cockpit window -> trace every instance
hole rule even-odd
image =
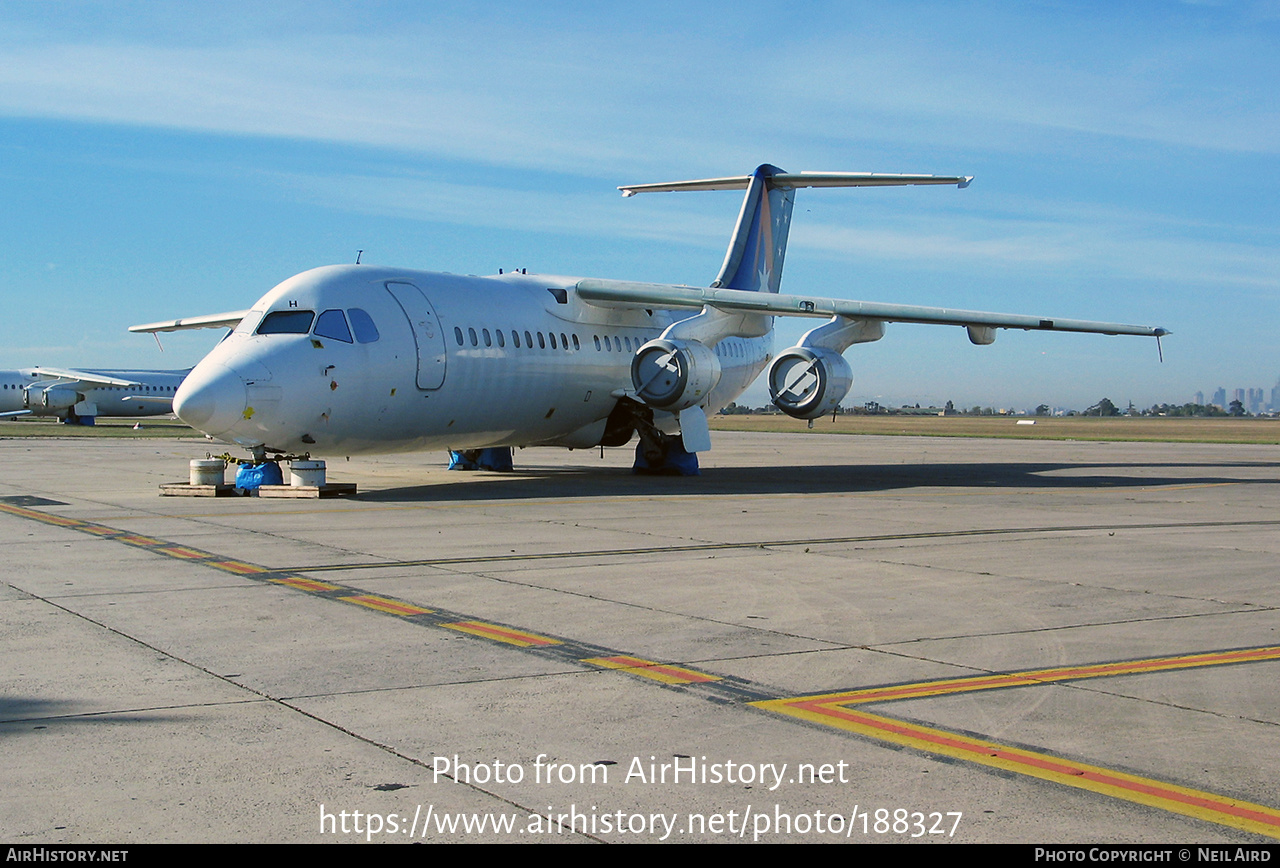
[[[352,337],[345,318],[343,312],[337,309],[325,310],[318,318],[313,332],[316,337],[328,338],[352,344]]]
[[[377,328],[369,314],[361,309],[356,308],[348,310],[351,324],[357,340],[362,343],[369,343],[377,341],[380,336]]]
[[[257,331],[258,335],[269,334],[306,334],[310,329],[314,313],[308,310],[283,310],[269,313],[264,318]]]

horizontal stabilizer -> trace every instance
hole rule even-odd
[[[866,187],[922,185],[955,185],[959,188],[967,187],[972,180],[972,176],[954,176],[852,172],[811,172],[791,173],[777,172],[767,178],[768,187],[775,189],[792,189],[808,187]],[[721,178],[620,186],[623,197],[645,192],[736,190],[746,189],[752,179],[752,174]]]

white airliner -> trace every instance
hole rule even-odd
[[[213,437],[251,449],[259,459],[269,452],[343,455],[436,448],[457,450],[542,445],[576,448],[625,445],[637,432],[649,466],[660,466],[672,447],[694,453],[711,449],[707,417],[739,396],[765,368],[774,405],[794,417],[811,420],[834,410],[852,386],[852,370],[841,354],[853,344],[881,339],[888,321],[963,326],[973,344],[991,344],[998,328],[1163,336],[1162,328],[778,294],[796,188],[970,184],[970,177],[859,173],[788,173],[766,164],[747,176],[621,187],[624,196],[657,191],[746,189],[744,203],[719,275],[709,288],[517,273],[480,277],[359,265],[321,267],[292,277],[265,294],[250,310],[133,326],[135,333],[224,326],[234,330],[192,370],[175,397],[174,408],[181,420]],[[779,354],[771,351],[774,316],[799,316],[826,320]]]
[[[172,401],[188,371],[116,370],[76,370],[47,367],[36,367],[0,372],[0,417],[37,416],[55,416],[69,423],[92,424],[97,416],[134,417],[160,415],[172,412]]]

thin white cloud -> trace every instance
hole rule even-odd
[[[1213,240],[1197,225],[1177,224],[1165,218],[1099,207],[1042,206],[1038,215],[989,216],[921,213],[909,209],[880,223],[863,216],[854,226],[801,220],[791,235],[792,254],[838,262],[883,263],[946,271],[999,272],[1003,278],[1021,274],[1068,273],[1081,277],[1104,275],[1113,280],[1167,281],[1178,286],[1230,286],[1258,290],[1280,290],[1280,252],[1273,243]],[[507,230],[693,245],[718,250],[727,239],[737,205],[723,196],[718,202],[695,202],[677,197],[622,203],[609,193],[519,189],[415,176],[263,174],[262,181],[286,188],[308,202],[355,212]]]
[[[912,266],[947,270],[985,268],[997,268],[1003,279],[1018,273],[1044,273],[1046,268],[1083,277],[1104,275],[1113,280],[1167,281],[1179,287],[1235,287],[1257,290],[1280,290],[1280,251],[1273,247],[1189,237],[1184,238],[1158,237],[1127,226],[1074,223],[1038,223],[989,220],[966,220],[963,235],[950,225],[933,220],[919,220],[914,227],[901,229],[855,228],[827,225],[808,227],[797,233],[791,248],[827,258],[909,262]]]
[[[1144,46],[1128,53],[1119,48],[1106,64],[1063,64],[1000,46],[978,52],[953,45],[934,46],[935,51],[904,50],[901,41],[839,59],[839,37],[795,50],[787,75],[790,87],[806,104],[805,118],[821,117],[830,128],[841,129],[873,116],[889,130],[901,128],[912,137],[981,143],[1007,149],[1046,148],[1043,138],[1054,131],[1150,141],[1171,145],[1235,152],[1275,153],[1280,150],[1280,113],[1271,97],[1271,82],[1280,77],[1274,42],[1236,35],[1171,46]],[[903,123],[905,117],[947,123],[946,128]],[[804,82],[822,81],[821,87],[804,90]]]
[[[205,44],[150,43],[141,36],[89,42],[30,32],[0,45],[0,112],[259,136],[281,136],[378,146],[495,164],[592,170],[621,163],[702,165],[720,172],[726,159],[781,143],[804,151],[816,137],[835,145],[859,137],[964,142],[1044,149],[1048,131],[1138,138],[1191,147],[1270,153],[1280,150],[1280,113],[1267,97],[1280,73],[1280,61],[1266,38],[1240,27],[1196,38],[1170,27],[1126,45],[1142,22],[1097,23],[1094,42],[1068,48],[1053,43],[1055,17],[1008,13],[1009,33],[1000,33],[997,23],[965,24],[963,14],[913,7],[906,21],[936,14],[939,30],[895,29],[893,15],[869,12],[866,34],[836,16],[831,27],[770,34],[770,50],[745,52],[723,33],[643,29],[621,34],[616,22],[580,22],[571,30],[551,20],[513,25],[456,21],[438,27],[427,17],[400,30],[354,34],[304,32],[263,37],[212,36]],[[1082,35],[1076,21],[1065,37]]]
[[[694,244],[725,240],[734,215],[728,206],[718,227],[703,214],[651,204],[623,202],[619,193],[606,187],[589,192],[495,186],[478,182],[454,181],[422,174],[354,175],[258,172],[255,178],[284,189],[305,202],[351,212],[480,227],[488,229],[612,238],[640,238]]]

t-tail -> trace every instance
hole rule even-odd
[[[645,192],[746,189],[743,205],[729,244],[724,263],[711,287],[775,293],[779,292],[795,190],[802,187],[848,187],[938,184],[965,187],[972,181],[972,176],[950,176],[839,172],[812,172],[788,173],[774,166],[766,164],[758,167],[751,175],[619,187],[625,197]]]

